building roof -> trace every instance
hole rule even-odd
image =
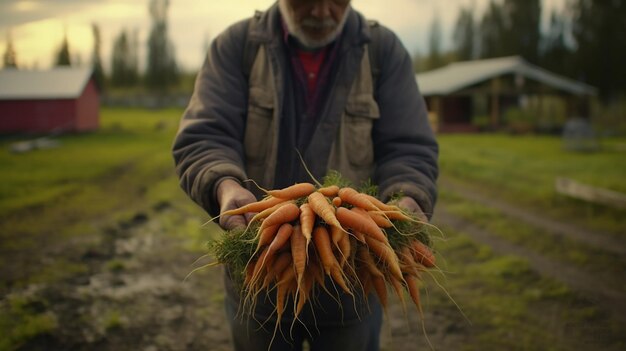
[[[92,72],[91,68],[58,67],[46,71],[7,69],[0,70],[0,100],[19,100],[42,99],[70,99],[79,97],[83,91],[89,80]]]
[[[507,74],[515,74],[547,85],[564,92],[576,95],[593,95],[597,92],[594,87],[553,73],[527,62],[519,56],[506,57],[453,63],[444,67],[418,74],[416,78],[422,95],[447,95],[484,81]]]

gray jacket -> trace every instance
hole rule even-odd
[[[379,186],[380,197],[385,200],[398,191],[414,198],[430,218],[436,198],[436,187],[438,146],[428,122],[425,103],[418,90],[410,56],[397,37],[385,27],[379,26],[375,54],[379,72],[373,80],[367,49],[371,38],[370,25],[357,11],[350,10],[339,45],[338,66],[328,98],[322,105],[320,118],[307,150],[300,150],[307,167],[318,180],[330,169],[336,170],[356,184],[369,179]],[[252,179],[265,188],[274,188],[277,155],[281,152],[295,152],[295,150],[278,150],[280,120],[288,117],[282,110],[285,93],[284,80],[290,65],[281,43],[282,37],[278,7],[274,5],[259,18],[257,24],[249,31],[250,18],[235,24],[214,39],[196,83],[194,93],[184,114],[173,147],[173,153],[182,188],[203,208],[213,215],[220,213],[213,191],[218,180],[224,177],[233,177],[240,180]],[[247,39],[259,47],[249,77],[245,71],[244,52]],[[304,181],[294,174],[294,182]]]

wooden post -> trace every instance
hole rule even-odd
[[[571,179],[561,177],[556,179],[555,186],[557,193],[575,198],[616,208],[626,209],[626,194],[624,194],[606,189],[598,188],[577,182]]]
[[[436,116],[435,120],[435,124],[438,131],[442,129],[442,127],[445,131],[445,125],[442,113],[442,97],[440,96],[436,96],[434,97],[433,98],[433,112],[434,110]]]
[[[545,89],[543,84],[542,84],[534,91],[536,99],[536,112],[538,116],[537,120],[539,124],[546,121],[546,119],[552,118],[547,116],[547,115],[551,113],[545,113],[546,107],[545,109],[544,92]]]
[[[491,105],[491,126],[495,129],[499,127],[500,121],[500,106],[499,102],[500,86],[500,78],[494,78],[491,82],[491,94],[492,98]]]

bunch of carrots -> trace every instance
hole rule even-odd
[[[248,227],[236,232],[228,232],[211,244],[210,248],[218,263],[230,265],[242,286],[244,304],[253,308],[256,299],[262,291],[275,293],[277,321],[283,315],[289,299],[293,300],[294,316],[298,316],[312,296],[313,289],[320,288],[330,293],[326,277],[330,277],[336,287],[353,296],[359,289],[365,297],[371,292],[375,293],[384,309],[387,305],[389,286],[404,303],[404,294],[407,293],[420,312],[420,286],[423,272],[435,266],[435,257],[429,246],[431,241],[427,229],[428,225],[397,206],[385,204],[368,192],[361,192],[349,186],[330,185],[324,186],[307,183],[299,183],[286,188],[266,191],[267,196],[262,200],[222,213],[221,216],[255,213]]]

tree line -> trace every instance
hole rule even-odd
[[[567,0],[565,8],[560,12],[552,11],[546,28],[542,28],[542,0],[491,0],[483,13],[478,17],[473,4],[459,9],[452,36],[453,49],[446,51],[442,49],[443,33],[438,15],[434,17],[431,25],[427,56],[416,55],[416,70],[423,71],[440,67],[454,61],[459,61],[517,55],[532,63],[557,73],[585,82],[598,88],[602,98],[609,100],[626,93],[626,23],[626,0]],[[148,42],[146,69],[142,76],[139,67],[137,32],[124,29],[115,37],[111,59],[111,71],[107,81],[112,87],[130,87],[142,85],[154,90],[163,90],[178,83],[180,76],[173,45],[167,36],[167,12],[170,0],[150,0],[149,5],[152,26]],[[93,28],[94,45],[92,61],[96,82],[102,89],[106,81],[100,53],[101,39],[99,28],[94,23]],[[72,65],[68,42],[65,36],[55,58],[56,65]],[[10,36],[3,57],[4,67],[17,67],[16,54]]]
[[[565,8],[561,12],[551,11],[547,26],[542,27],[542,2],[538,0],[491,0],[483,13],[478,17],[473,5],[463,7],[459,10],[452,35],[452,49],[444,52],[442,48],[442,32],[439,20],[435,15],[431,24],[427,56],[416,56],[416,69],[423,71],[440,67],[454,61],[460,61],[518,55],[529,62],[549,70],[581,81],[596,87],[603,99],[610,100],[626,93],[626,20],[626,0],[567,0]]]
[[[122,29],[114,39],[111,57],[111,71],[109,76],[105,75],[101,53],[102,38],[98,24],[92,24],[92,32],[94,40],[92,59],[93,75],[96,85],[103,91],[107,85],[116,88],[123,88],[134,87],[142,85],[153,91],[164,91],[178,83],[180,74],[176,60],[174,47],[167,34],[167,13],[169,5],[169,0],[150,0],[149,9],[152,25],[147,45],[146,69],[143,75],[140,73],[138,52],[139,48],[138,34],[136,30]],[[73,64],[66,34],[54,58],[54,66],[69,66]],[[6,50],[3,56],[4,67],[18,68],[17,55],[9,34]]]

